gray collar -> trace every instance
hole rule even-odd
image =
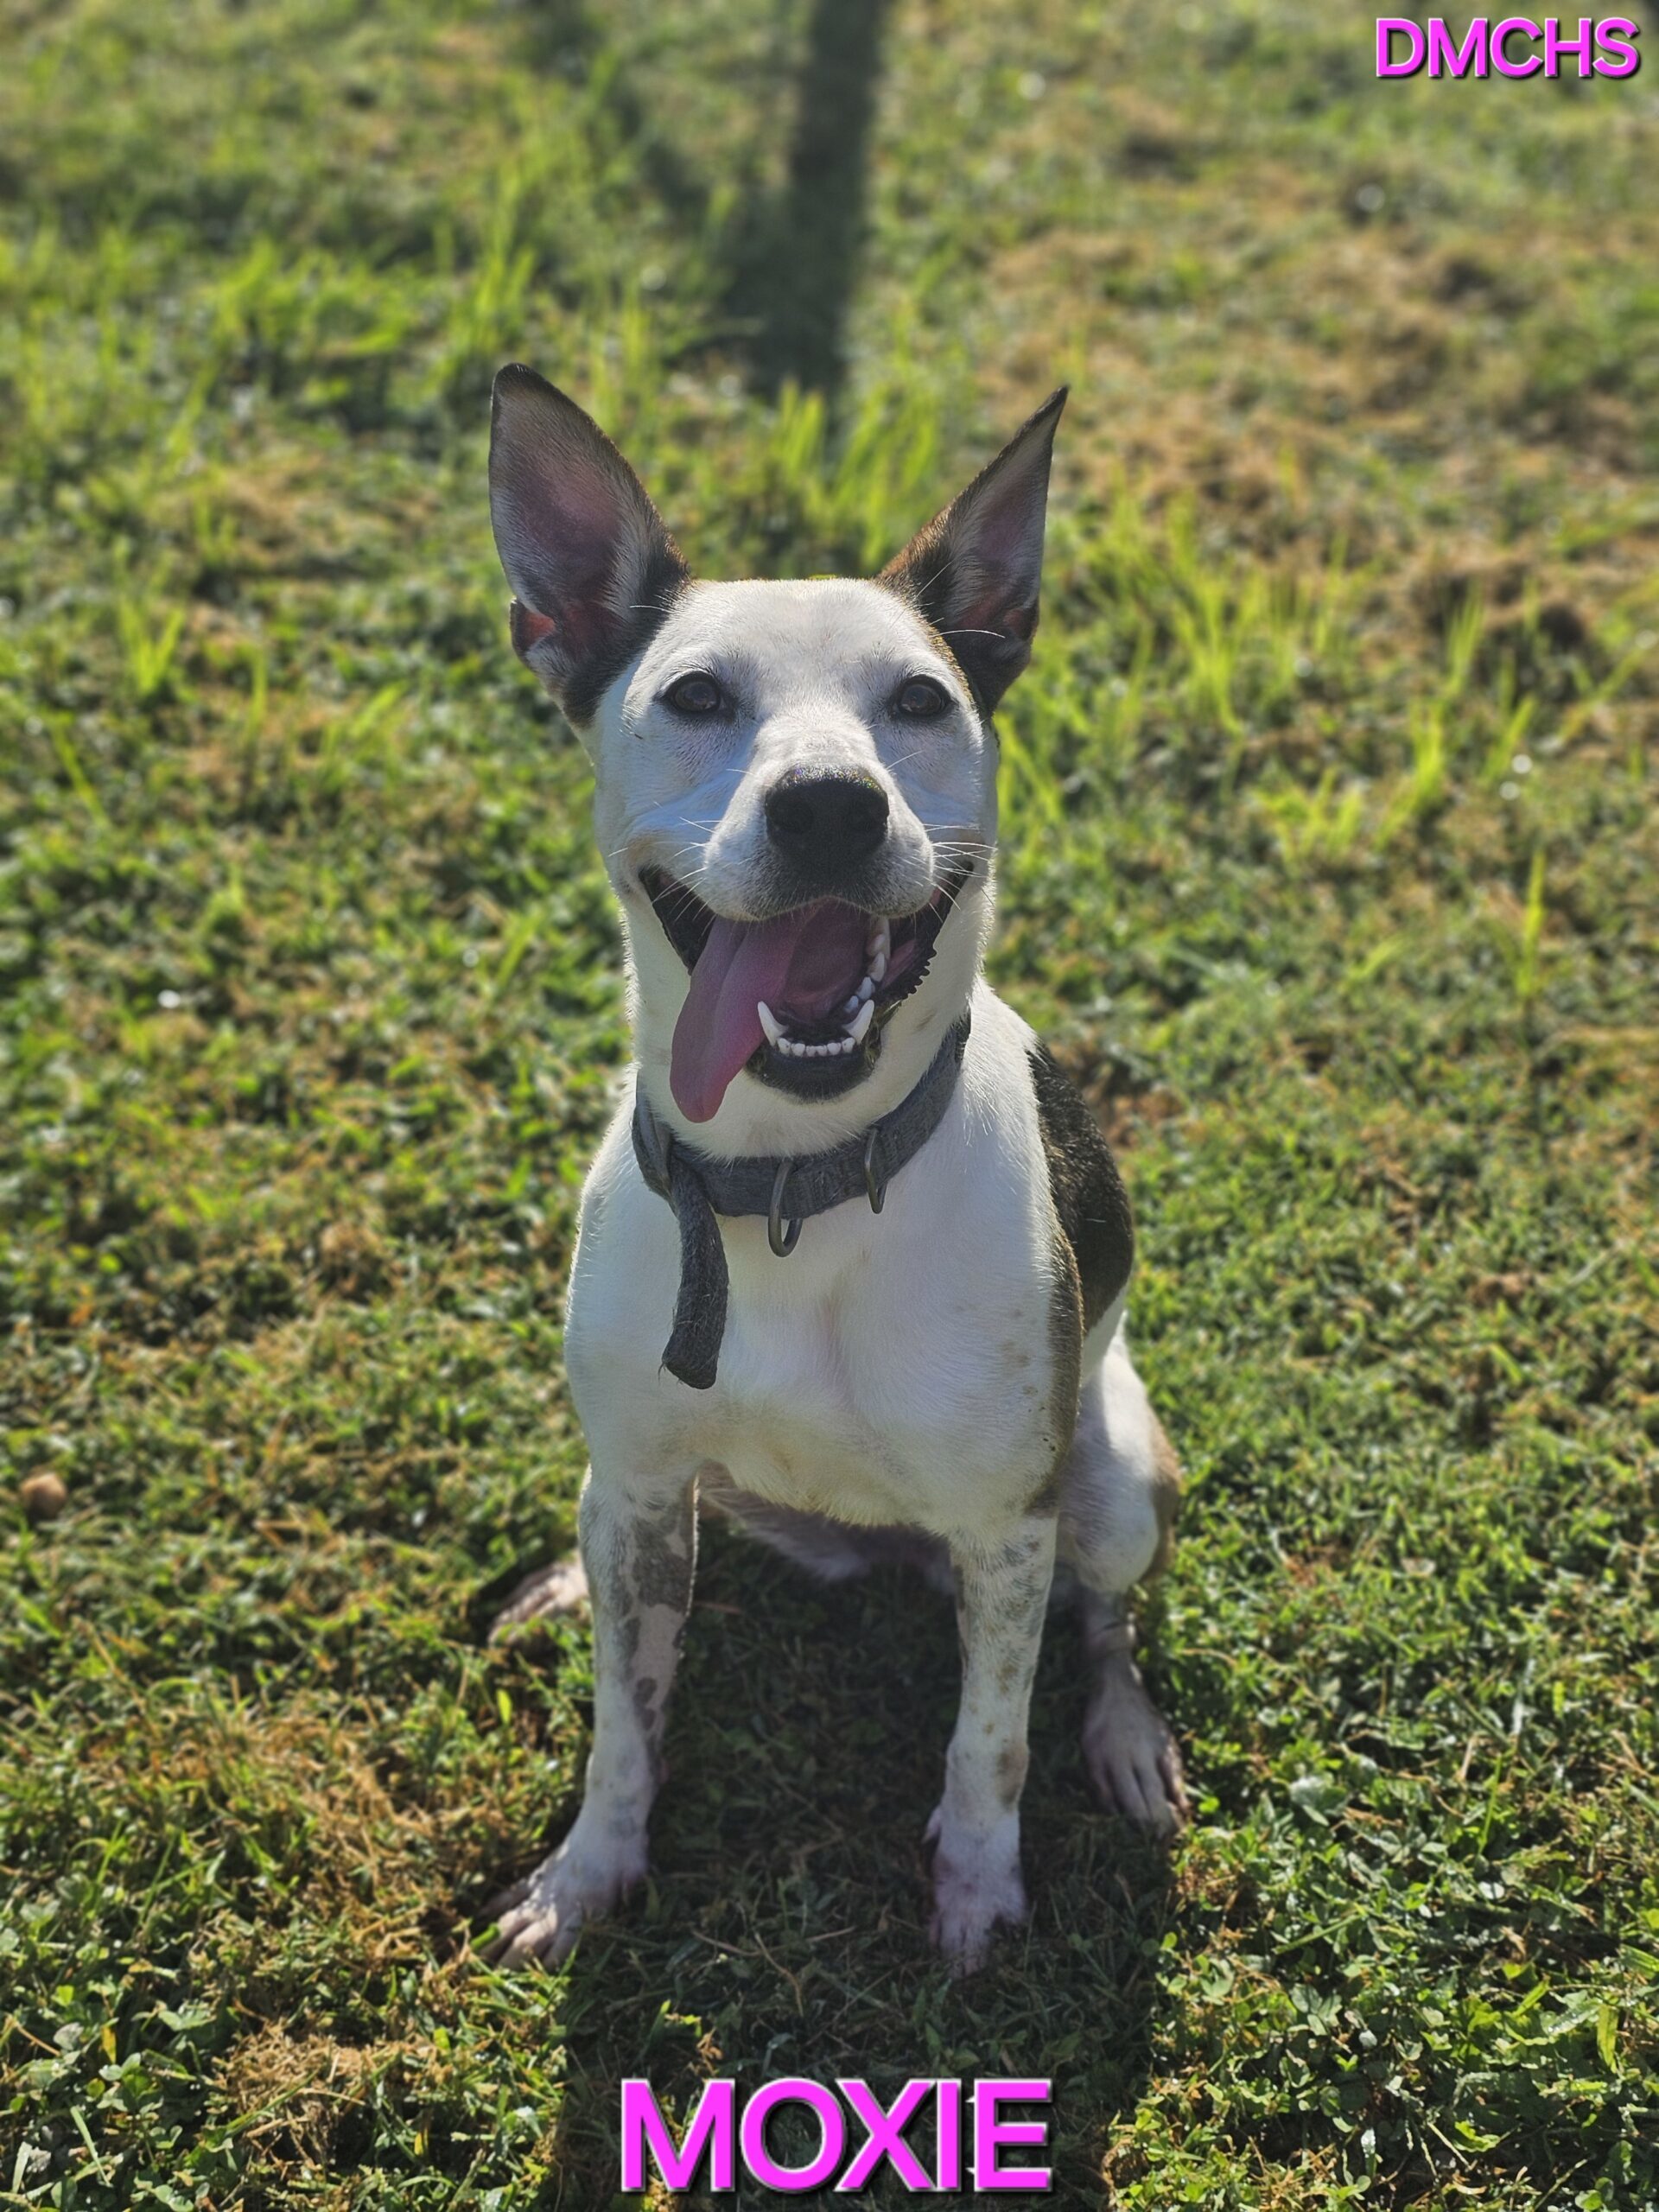
[[[880,1212],[888,1183],[920,1149],[941,1122],[956,1087],[970,1025],[966,1010],[947,1034],[927,1071],[897,1108],[858,1135],[828,1150],[798,1159],[747,1156],[725,1161],[709,1159],[678,1140],[652,1109],[637,1081],[632,1134],[635,1155],[648,1187],[670,1202],[679,1223],[681,1271],[673,1328],[664,1355],[664,1366],[689,1387],[703,1390],[713,1385],[726,1322],[729,1274],[715,1215],[766,1217],[771,1249],[781,1258],[793,1250],[805,1218],[864,1196],[875,1213]]]

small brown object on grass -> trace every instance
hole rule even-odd
[[[28,1478],[20,1484],[19,1497],[26,1515],[31,1522],[40,1524],[56,1519],[67,1505],[68,1494],[63,1481],[54,1472],[40,1472]]]

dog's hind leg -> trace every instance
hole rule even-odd
[[[1185,1818],[1188,1810],[1179,1754],[1173,1737],[1146,1690],[1134,1657],[1135,1630],[1129,1616],[1128,1592],[1167,1562],[1179,1485],[1179,1465],[1131,1362],[1121,1326],[1081,1388],[1078,1423],[1062,1475],[1058,1556],[1080,1582],[1083,1638],[1090,1687],[1082,1738],[1085,1765],[1103,1802],[1154,1832],[1168,1834]]]
[[[488,1639],[491,1643],[509,1643],[540,1619],[580,1616],[588,1606],[589,1596],[586,1573],[579,1553],[572,1553],[526,1575],[517,1586],[493,1623]]]

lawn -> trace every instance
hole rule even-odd
[[[1370,15],[1294,0],[1127,10],[1083,0],[708,0],[706,4],[0,2],[0,2206],[597,2209],[615,2200],[617,2083],[642,2072],[681,2115],[709,2075],[1052,2075],[1057,2203],[1650,2212],[1659,2202],[1659,43],[1627,81],[1376,82]],[[1003,719],[1005,860],[994,977],[1084,1084],[1116,1142],[1140,1223],[1136,1353],[1191,1477],[1176,1565],[1146,1611],[1150,1672],[1187,1753],[1196,1821],[1166,1857],[1090,1805],[1076,1748],[1084,1694],[1064,1624],[1044,1656],[1026,1811],[1032,1924],[979,1980],[952,1986],[927,1952],[922,1842],[954,1703],[954,1629],[897,1577],[823,1593],[731,1541],[707,1546],[645,1891],[555,1976],[488,1968],[475,1916],[574,1812],[592,1686],[581,1630],[489,1648],[492,1613],[520,1573],[570,1544],[583,1455],[560,1369],[560,1305],[582,1176],[627,1052],[618,928],[589,833],[584,760],[509,652],[483,481],[489,378],[517,357],[567,385],[622,440],[704,574],[808,573],[877,565],[1065,378],[1043,633]]]

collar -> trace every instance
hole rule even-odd
[[[637,1080],[632,1136],[637,1160],[648,1187],[671,1205],[680,1228],[681,1271],[673,1326],[663,1364],[689,1388],[707,1389],[715,1382],[727,1315],[729,1273],[715,1217],[766,1217],[771,1249],[781,1259],[794,1250],[805,1219],[862,1196],[879,1215],[889,1182],[916,1154],[938,1126],[954,1093],[969,1030],[969,1015],[965,1009],[918,1082],[899,1106],[862,1132],[827,1150],[799,1158],[747,1156],[724,1161],[710,1159],[686,1144],[655,1114]]]

